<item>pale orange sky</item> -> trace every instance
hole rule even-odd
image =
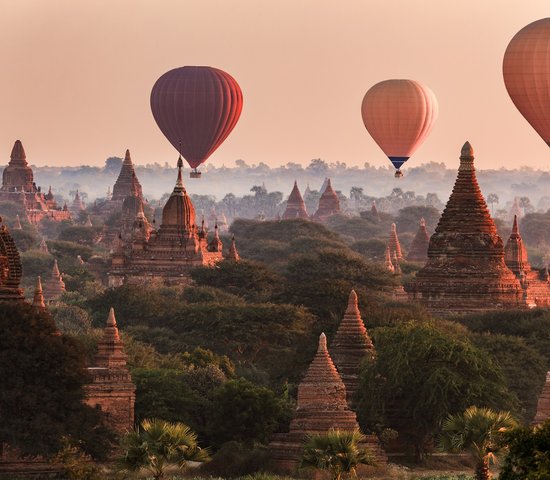
[[[279,165],[290,161],[305,164],[318,157],[330,162],[341,161],[351,165],[389,165],[388,161],[365,130],[360,115],[360,105],[367,88],[387,78],[411,78],[427,84],[439,99],[440,115],[431,135],[404,168],[430,161],[441,161],[456,167],[462,142],[469,140],[475,148],[478,168],[529,166],[546,169],[550,168],[550,150],[517,111],[505,91],[501,72],[503,54],[511,37],[527,23],[550,15],[549,0],[347,0],[88,0],[0,0],[0,164],[7,162],[14,139],[22,139],[30,162],[37,165],[102,165],[108,156],[121,156],[128,147],[136,164],[174,162],[177,154],[156,126],[149,107],[150,89],[158,77],[169,69],[186,65],[211,65],[227,71],[239,82],[245,98],[242,116],[234,131],[208,162],[233,165],[235,159]]]

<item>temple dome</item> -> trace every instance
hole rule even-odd
[[[176,184],[170,197],[164,207],[162,214],[162,223],[161,227],[177,227],[186,230],[190,230],[195,224],[195,209],[183,185],[181,171],[183,164],[181,157],[178,160],[178,175]]]

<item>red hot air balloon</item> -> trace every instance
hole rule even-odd
[[[430,133],[438,114],[438,104],[434,93],[427,87],[416,81],[410,80],[393,79],[377,83],[366,92],[362,103],[361,112],[364,124],[367,130],[382,150],[388,157],[396,169],[395,178],[403,175],[400,168],[419,147]]]
[[[185,66],[168,71],[157,80],[152,89],[150,101],[152,113],[162,133],[187,161],[192,168],[191,177],[196,178],[200,177],[197,167],[206,161],[209,157],[223,142],[234,128],[241,114],[243,99],[241,89],[233,77],[221,70],[212,67],[198,66]]]
[[[503,61],[503,75],[506,88],[514,104],[520,112],[542,138],[550,147],[550,18],[545,18],[529,24],[519,31],[511,40],[506,50]]]

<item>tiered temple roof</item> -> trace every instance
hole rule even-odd
[[[422,218],[419,225],[419,228],[412,242],[407,255],[407,260],[415,262],[423,262],[427,261],[428,257],[427,252],[428,252],[429,240],[430,238],[426,228],[426,224],[424,218]]]
[[[355,405],[357,393],[359,385],[360,364],[366,359],[373,359],[375,355],[374,347],[365,327],[358,306],[358,301],[356,292],[352,290],[349,296],[347,309],[336,333],[330,351],[335,364],[346,388],[348,403],[352,409]]]
[[[0,217],[0,301],[18,302],[24,300],[23,290],[20,288],[20,284],[22,276],[22,266],[19,254],[14,241],[7,227],[3,223]]]
[[[317,352],[298,388],[297,405],[295,416],[290,424],[289,433],[275,435],[269,447],[271,455],[273,468],[279,471],[293,472],[297,465],[303,447],[303,443],[308,435],[325,433],[332,429],[351,431],[359,428],[355,413],[348,407],[345,386],[329,354],[327,347],[326,337],[323,332],[320,336]],[[375,437],[369,436],[365,446],[370,447],[375,454],[380,465],[385,464],[386,458]]]
[[[309,219],[303,198],[297,185],[297,183],[295,180],[293,188],[288,198],[286,208],[283,214],[282,219]]]
[[[134,189],[137,189],[137,193],[142,200],[143,197],[142,188],[137,178],[130,154],[130,152],[127,148],[119,175],[113,187],[111,198],[112,201],[119,202],[123,202],[126,197],[130,195],[133,195]],[[136,184],[134,188],[134,183]]]
[[[70,209],[73,214],[77,215],[86,208],[80,197],[79,191],[77,189],[75,195],[75,196],[72,202]]]
[[[18,191],[33,192],[37,190],[33,180],[33,172],[26,160],[26,154],[23,146],[21,140],[16,140],[12,149],[8,165],[4,168],[3,175],[2,191],[8,191],[13,192]]]
[[[183,162],[180,156],[178,160],[178,174],[176,184],[172,193],[164,207],[162,214],[162,222],[158,230],[151,229],[150,237],[130,244],[122,238],[112,257],[111,271],[109,273],[109,286],[117,286],[126,282],[135,283],[142,283],[150,279],[159,278],[170,284],[187,284],[190,280],[190,272],[191,268],[202,265],[212,265],[223,259],[221,251],[209,251],[206,232],[199,231],[196,225],[195,210],[190,198],[183,184],[182,175]]]
[[[336,214],[340,213],[340,203],[338,197],[336,193],[331,186],[331,182],[330,178],[326,178],[326,186],[319,200],[319,204],[317,210],[313,216],[313,219],[319,221],[325,221],[329,217]]]
[[[45,300],[49,302],[53,301],[57,299],[66,291],[64,283],[58,267],[57,259],[54,259],[54,263],[51,274],[44,282],[43,291]]]
[[[396,224],[392,222],[388,245],[390,249],[391,259],[395,256],[400,260],[403,256],[396,228]]]
[[[123,433],[133,428],[134,418],[135,387],[127,366],[127,356],[124,350],[124,346],[119,334],[113,308],[111,307],[102,339],[98,343],[97,352],[95,358],[94,365],[88,369],[92,377],[92,382],[85,386],[86,397],[84,402],[93,407],[99,407],[106,416],[110,426],[119,433]]]
[[[524,306],[521,285],[504,261],[504,247],[478,185],[475,172],[473,149],[467,141],[462,148],[457,179],[448,202],[435,231],[430,240],[426,265],[416,274],[416,278],[404,287],[410,297],[419,301],[438,314],[448,315],[496,309],[519,308]]]

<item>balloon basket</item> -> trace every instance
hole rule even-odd
[[[403,177],[403,172],[402,174],[401,170],[397,170],[394,175],[396,177],[394,178],[399,178]]]
[[[201,172],[195,171],[191,171],[190,174],[190,178],[201,178]]]

